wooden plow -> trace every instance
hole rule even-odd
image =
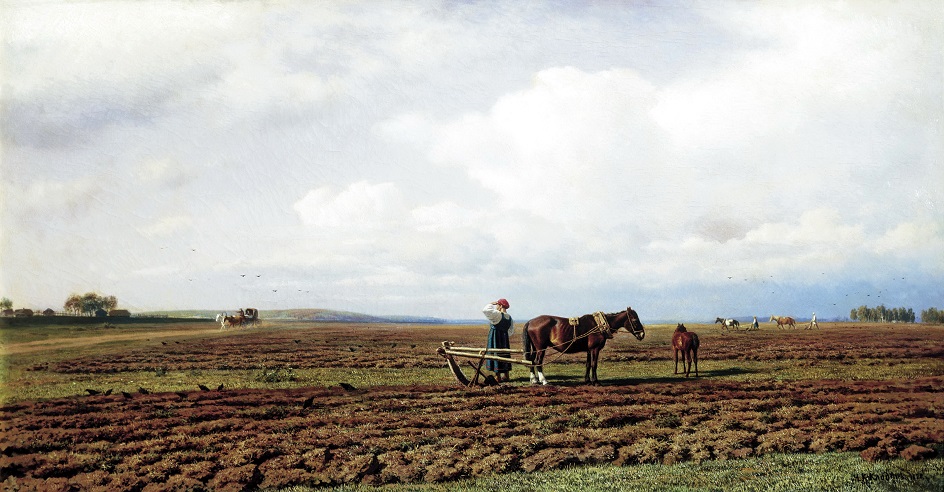
[[[486,360],[493,360],[524,365],[529,367],[534,366],[532,362],[525,359],[512,358],[513,354],[523,355],[523,349],[493,349],[455,346],[452,341],[443,341],[442,346],[437,349],[437,353],[445,359],[449,368],[458,382],[468,388],[482,386],[490,386],[498,384],[493,375],[484,375],[481,368]],[[475,372],[471,380],[463,372],[456,357],[467,358],[466,362]],[[472,360],[478,360],[477,364]]]

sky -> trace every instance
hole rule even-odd
[[[61,309],[70,293],[114,295],[129,310],[325,308],[375,314],[475,319],[488,302],[507,297],[518,321],[542,314],[569,316],[633,308],[646,320],[712,320],[717,316],[847,317],[858,305],[944,309],[944,3],[937,1],[476,2],[270,1],[213,2],[11,1],[0,6],[0,292],[18,307]]]

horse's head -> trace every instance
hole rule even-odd
[[[682,324],[677,324],[676,332],[687,332],[687,331],[686,327]]]
[[[724,323],[724,321],[721,317],[717,317],[715,323]]]
[[[637,313],[630,307],[627,307],[626,311],[627,319],[623,327],[639,340],[643,340],[645,336],[645,332],[644,327],[639,318]]]

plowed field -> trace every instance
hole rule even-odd
[[[497,473],[556,469],[571,465],[609,463],[623,465],[728,459],[785,452],[857,451],[866,460],[894,458],[925,459],[944,453],[944,331],[941,327],[824,325],[821,331],[763,329],[759,332],[723,334],[711,326],[690,327],[702,337],[702,378],[674,377],[668,344],[671,328],[652,328],[643,343],[621,333],[602,351],[599,387],[581,386],[583,356],[562,357],[546,369],[553,386],[529,386],[522,368],[515,368],[513,384],[468,391],[449,381],[405,380],[346,389],[335,385],[306,386],[303,376],[290,388],[196,388],[196,378],[171,391],[140,393],[136,387],[116,388],[112,394],[88,395],[80,385],[73,396],[33,400],[11,398],[1,410],[0,471],[8,488],[49,490],[252,490],[256,488],[353,483],[385,484],[448,480]],[[103,377],[141,371],[171,371],[202,375],[280,367],[304,373],[306,368],[337,369],[338,383],[354,368],[361,371],[447,369],[434,351],[443,339],[481,346],[485,331],[482,327],[425,327],[271,324],[260,329],[161,343],[148,341],[107,350],[52,355],[50,364],[37,363],[37,356],[9,359],[24,371],[46,373],[47,377]],[[840,377],[817,377],[823,371]],[[790,378],[780,371],[790,366]]]

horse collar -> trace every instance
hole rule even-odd
[[[596,324],[596,328],[602,332],[605,331],[610,332],[611,328],[608,322],[604,313],[599,311],[593,314]]]

